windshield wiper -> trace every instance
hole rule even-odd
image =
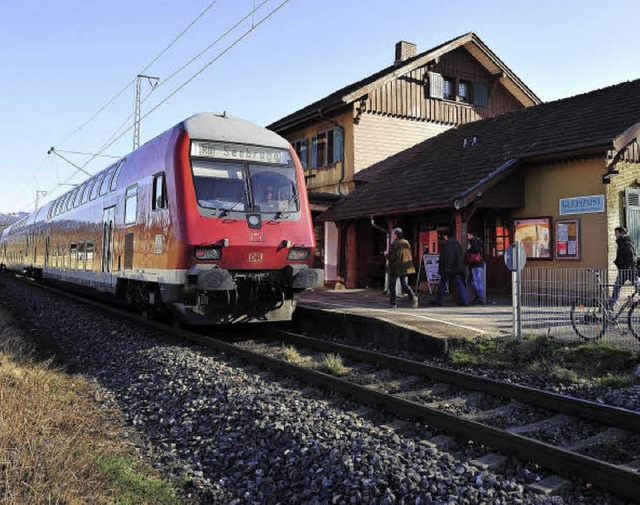
[[[220,217],[225,217],[243,200],[245,195],[241,195],[240,198],[233,203],[232,206],[227,209],[222,210]]]
[[[273,218],[277,220],[282,218],[284,214],[291,212],[291,210],[289,210],[289,205],[294,202],[293,201],[297,199],[299,195],[299,193],[295,193],[287,202],[283,210],[277,212]]]

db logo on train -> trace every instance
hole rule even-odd
[[[263,261],[263,253],[257,252],[250,252],[248,256],[248,261],[252,263],[264,262]]]

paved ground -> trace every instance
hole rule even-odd
[[[433,295],[420,293],[420,308],[412,309],[409,298],[398,298],[398,309],[389,308],[389,297],[378,290],[364,289],[352,289],[350,290],[327,290],[309,291],[304,294],[301,301],[301,306],[374,318],[411,328],[436,337],[444,337],[473,338],[479,336],[495,336],[512,334],[512,312],[510,299],[489,299],[487,305],[481,306],[458,307],[454,305],[439,307],[428,306]]]

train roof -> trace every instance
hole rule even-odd
[[[199,113],[185,120],[180,124],[192,139],[213,140],[218,140],[222,141],[288,149],[289,145],[288,141],[274,132],[249,121],[225,114],[205,113]]]

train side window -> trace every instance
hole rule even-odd
[[[69,206],[72,199],[73,191],[73,190],[67,194],[65,200],[63,211],[65,211],[69,210],[70,206]]]
[[[94,185],[91,193],[90,200],[93,200],[98,197],[99,190],[103,180],[106,173],[106,172],[103,171],[102,173],[98,174],[96,181]]]
[[[74,200],[73,208],[77,207],[80,205],[83,198],[83,195],[87,187],[87,183],[84,183],[80,188]]]
[[[79,188],[75,188],[70,194],[68,200],[67,198],[66,208],[67,210],[71,210],[73,208],[73,204],[74,200]]]
[[[78,267],[77,265],[78,270],[84,270],[85,268],[85,243],[83,242],[79,242],[78,245]]]
[[[89,271],[93,270],[94,245],[92,241],[87,241],[86,244],[85,255],[86,253],[86,262],[85,269]]]
[[[138,186],[134,185],[126,189],[125,204],[125,209],[124,224],[127,225],[136,223],[137,208],[138,190]]]
[[[115,191],[117,187],[117,182],[124,166],[126,159],[124,159],[119,162],[117,166],[110,184],[110,191]]]
[[[70,263],[69,268],[72,269],[76,269],[77,267],[77,244],[75,243],[71,243],[70,246]]]
[[[153,185],[153,189],[152,210],[158,210],[167,208],[165,180],[164,173],[154,175]]]
[[[94,183],[95,185],[96,178],[94,177],[87,182],[86,190],[85,190],[83,195],[81,204],[84,204],[88,202],[93,189]]]
[[[122,174],[122,170],[124,167],[124,165],[127,160],[125,159],[119,161],[117,167],[116,165],[116,170],[113,174],[113,176],[111,179],[111,184],[109,188],[109,191],[115,191],[118,186],[118,180],[120,177],[121,172]]]
[[[114,165],[108,169],[102,182],[100,189],[99,195],[102,196],[106,195],[108,193],[110,184],[111,181],[114,173],[117,167],[118,166]]]

